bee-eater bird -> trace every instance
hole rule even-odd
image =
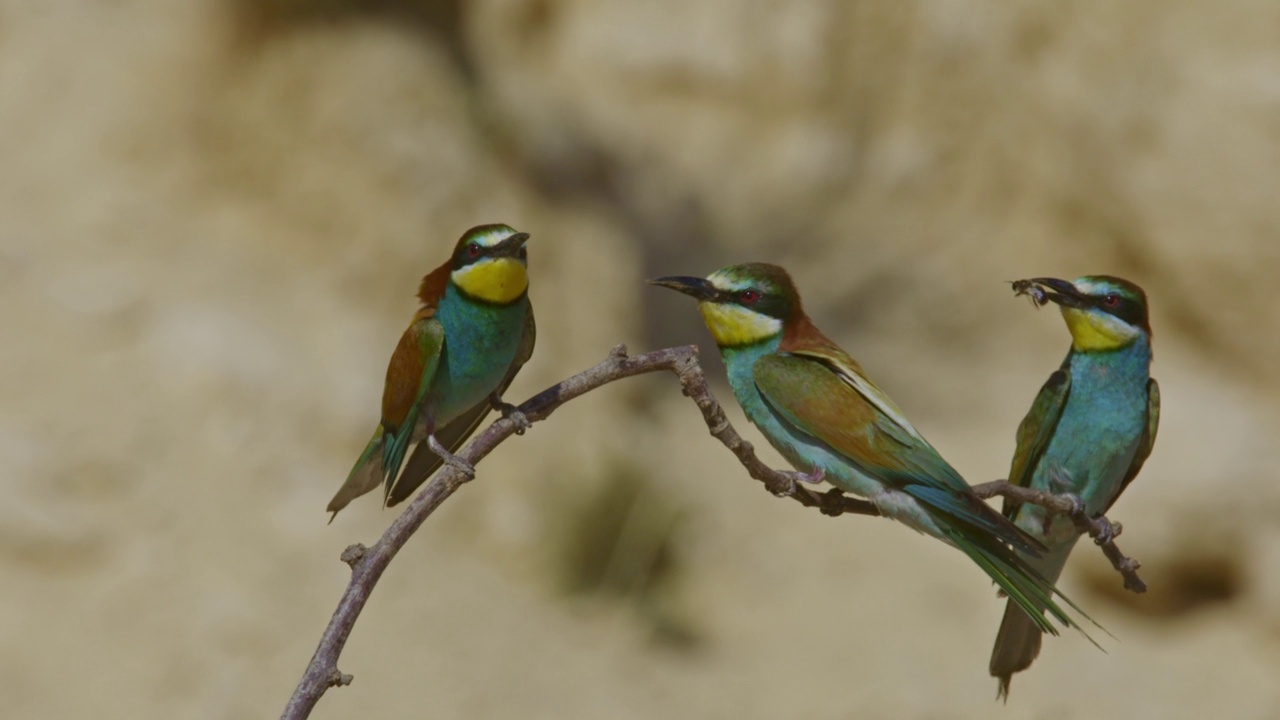
[[[745,264],[722,268],[706,278],[666,277],[649,281],[694,297],[727,367],[729,383],[746,416],[793,466],[874,503],[882,514],[956,547],[986,572],[1007,595],[1022,608],[1031,624],[1054,635],[1058,630],[1040,611],[1044,607],[1063,625],[1079,627],[1053,600],[1056,589],[1029,566],[1027,556],[1040,556],[1046,547],[978,498],[962,478],[919,433],[888,396],[871,383],[855,360],[817,329],[804,312],[798,292],[785,269],[769,264]]]
[[[535,337],[534,317],[528,294],[526,235],[500,223],[473,227],[459,239],[450,258],[423,278],[417,295],[422,303],[393,353],[386,373],[380,423],[346,480],[326,509],[335,515],[352,500],[384,482],[384,502],[389,507],[405,499],[444,462],[472,473],[473,468],[452,453],[466,440],[493,407],[511,410],[499,398],[532,353]],[[405,463],[405,454],[411,443],[419,443]]]
[[[1038,306],[1051,301],[1058,305],[1073,340],[1062,366],[1047,379],[1018,429],[1009,482],[1053,493],[1073,493],[1091,518],[1105,513],[1138,473],[1153,448],[1158,425],[1160,405],[1159,387],[1149,375],[1152,351],[1147,299],[1143,289],[1123,279],[1106,276],[1085,276],[1072,282],[1053,278],[1036,278],[1013,283],[1016,293],[1030,295]],[[1056,583],[1080,534],[1069,517],[1048,515],[1041,506],[1017,503],[1004,499],[1004,514],[1048,547],[1048,553],[1031,563],[1042,577]],[[990,674],[999,679],[998,695],[1007,699],[1012,674],[1027,668],[1039,654],[1042,637],[1036,623],[1009,603],[997,635],[989,665]]]

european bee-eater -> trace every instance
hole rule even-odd
[[[1152,348],[1146,295],[1138,285],[1112,276],[1086,276],[1071,282],[1053,278],[1035,278],[1014,283],[1016,293],[1031,295],[1038,306],[1053,301],[1059,307],[1073,341],[1062,365],[1044,384],[1017,431],[1016,448],[1009,473],[1009,482],[1058,494],[1076,494],[1090,517],[1104,514],[1137,475],[1155,443],[1161,401],[1157,382],[1149,376]],[[1004,514],[1048,547],[1049,552],[1031,564],[1044,579],[1056,582],[1080,534],[1069,517],[1048,515],[1041,506],[1019,504],[1005,499]],[[998,695],[1007,699],[1012,674],[1028,668],[1040,651],[1042,637],[1036,623],[1010,604],[1007,608],[990,658],[989,673],[999,679]]]
[[[423,278],[417,295],[422,303],[396,347],[388,367],[382,400],[381,422],[344,483],[326,509],[335,514],[355,498],[385,483],[384,503],[389,507],[405,499],[444,462],[471,469],[453,453],[473,432],[492,407],[501,405],[500,397],[532,352],[535,338],[534,316],[527,292],[527,235],[500,223],[471,228],[458,241],[450,258]],[[405,463],[405,454],[411,443],[419,443]]]
[[[649,281],[694,297],[726,364],[730,386],[749,420],[793,466],[873,502],[884,515],[957,547],[988,574],[1012,600],[1023,608],[1030,623],[1055,635],[1056,627],[1040,613],[1046,607],[1064,626],[1078,626],[1054,601],[1055,587],[1031,568],[1026,557],[1042,555],[1046,547],[975,496],[961,476],[931,446],[890,399],[867,378],[857,362],[815,327],[803,310],[797,289],[784,269],[770,264],[744,264],[724,268],[705,278],[667,277]]]

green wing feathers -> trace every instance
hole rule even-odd
[[[792,354],[779,354],[762,357],[753,367],[753,378],[765,401],[790,425],[834,449],[858,471],[913,496],[933,512],[972,527],[974,532],[989,534],[1035,557],[1045,550],[1043,544],[1020,529],[973,495],[966,481],[910,426],[884,413],[883,407],[893,407],[886,397],[876,403],[863,395],[863,389],[823,362]],[[874,386],[864,380],[862,384],[878,393]]]
[[[388,485],[385,503],[388,507],[397,505],[418,489],[442,464],[442,459],[423,442],[418,444],[410,455],[400,476]],[[474,432],[490,411],[490,403],[487,399],[472,407],[443,427],[437,429],[436,436],[441,445],[451,452],[456,452]],[[503,380],[495,392],[500,396],[506,391],[515,376],[532,355],[536,334],[536,327],[531,304],[527,313],[524,331],[514,360]]]
[[[405,377],[396,379],[402,389],[400,397],[408,396],[406,381],[411,377],[416,380],[407,408],[401,419],[389,418],[386,414],[387,401],[384,393],[384,413],[383,424],[388,436],[383,455],[384,476],[388,491],[401,468],[424,402],[433,380],[445,345],[443,326],[433,316],[417,320],[406,332],[392,358],[388,373],[387,387],[391,388],[393,381],[393,371],[400,367]],[[400,407],[403,401],[397,399],[395,407]],[[415,377],[413,370],[418,371]]]
[[[444,341],[443,327],[429,314],[419,310],[414,321],[402,336],[388,366],[383,396],[381,422],[344,483],[326,508],[335,515],[354,499],[370,491],[389,477],[394,478],[402,462],[417,420],[420,406],[437,368]]]
[[[833,374],[859,396],[862,402],[869,404],[875,409],[877,429],[906,447],[919,443],[928,446],[927,442],[888,395],[871,382],[854,359],[834,344],[824,344],[818,346],[788,351],[793,357],[810,360]]]
[[[332,514],[329,522],[354,499],[372,490],[382,482],[384,475],[382,458],[385,434],[380,424],[373,436],[356,462],[344,483],[325,509]]]
[[[425,442],[419,442],[405,463],[403,472],[397,477],[389,476],[384,502],[387,507],[395,506],[411,495],[416,489],[442,465],[443,461]],[[474,431],[491,410],[487,400],[476,405],[445,426],[436,430],[436,439],[448,451],[455,452]]]
[[[1061,368],[1052,374],[1041,388],[1030,409],[1019,425],[1016,436],[1016,446],[1008,478],[1011,484],[1029,488],[1036,464],[1047,448],[1063,412],[1070,392],[1071,381],[1069,372]],[[1013,518],[1020,504],[1006,497],[1003,503],[1003,512],[1006,517]]]
[[[1159,423],[1160,409],[1160,395],[1158,383],[1151,377],[1148,381],[1148,393],[1147,424],[1127,473],[1119,489],[1103,512],[1105,514],[1138,474],[1152,451],[1156,438]]]
[[[894,477],[919,476],[918,481],[946,488],[969,490],[966,483],[911,426],[886,414],[880,406],[895,408],[886,397],[876,403],[824,362],[797,354],[774,354],[763,357],[753,365],[753,378],[763,397],[789,424],[833,448],[864,473],[890,483]],[[867,388],[875,387],[864,381]]]
[[[976,497],[958,473],[915,431],[884,412],[883,407],[895,408],[886,399],[876,403],[862,394],[867,391],[845,379],[839,369],[798,354],[783,353],[764,356],[753,367],[753,378],[763,397],[782,419],[839,453],[857,470],[917,499],[937,520],[947,534],[947,539],[979,565],[1042,631],[1056,634],[1056,628],[1044,612],[1063,626],[1081,628],[1054,599],[1055,595],[1084,617],[1089,617],[1033,568],[1028,559],[1044,554],[1045,546]],[[1032,437],[1040,431],[1025,422],[1019,437]]]

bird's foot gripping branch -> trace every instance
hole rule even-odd
[[[874,504],[842,494],[837,488],[819,493],[804,486],[816,479],[809,474],[773,469],[758,459],[751,444],[738,435],[712,394],[697,359],[697,346],[666,348],[631,357],[622,345],[615,347],[604,361],[539,393],[516,408],[519,414],[506,413],[473,439],[457,454],[458,464],[446,464],[414,498],[373,546],[353,545],[345,550],[341,559],[352,567],[350,580],[308,666],[282,714],[282,720],[306,718],[328,688],[351,683],[353,677],[339,672],[336,662],[373,589],[394,556],[421,525],[450,496],[472,477],[466,472],[508,438],[549,417],[559,406],[608,383],[643,374],[665,371],[675,374],[685,395],[695,401],[711,434],[733,453],[751,477],[759,481],[775,496],[786,497],[832,517],[845,514],[880,515]],[[1101,516],[1089,518],[1069,496],[1054,495],[997,481],[972,487],[978,497],[989,498],[999,495],[1021,502],[1040,505],[1054,513],[1070,516],[1077,526],[1094,538],[1114,567],[1123,575],[1126,588],[1141,593],[1146,587],[1136,573],[1140,563],[1123,555],[1113,542],[1121,527]]]

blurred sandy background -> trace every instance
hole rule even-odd
[[[355,0],[28,2],[0,2],[0,329],[0,715],[6,718],[271,718],[282,710],[349,575],[337,556],[349,542],[372,543],[392,518],[370,495],[327,526],[324,508],[374,425],[386,360],[412,310],[415,285],[469,225],[502,220],[529,232],[540,347],[508,397],[519,400],[626,343],[634,350],[707,339],[690,302],[642,285],[653,274],[696,273],[755,258],[791,267],[819,324],[846,346],[972,483],[1005,476],[1016,424],[1068,345],[1060,317],[1014,299],[1004,281],[1031,275],[1122,274],[1151,292],[1165,414],[1154,457],[1113,512],[1152,592],[1129,597],[1098,552],[1082,544],[1063,586],[1116,636],[1101,654],[1078,635],[1052,641],[1001,708],[985,666],[1002,607],[981,573],[953,551],[880,519],[829,519],[766,495],[705,432],[697,413],[666,376],[621,383],[583,399],[499,450],[392,563],[340,661],[356,682],[323,698],[314,717],[615,718],[1271,718],[1280,716],[1280,490],[1277,482],[1280,327],[1280,7],[1273,2],[799,2],[563,0]]]

